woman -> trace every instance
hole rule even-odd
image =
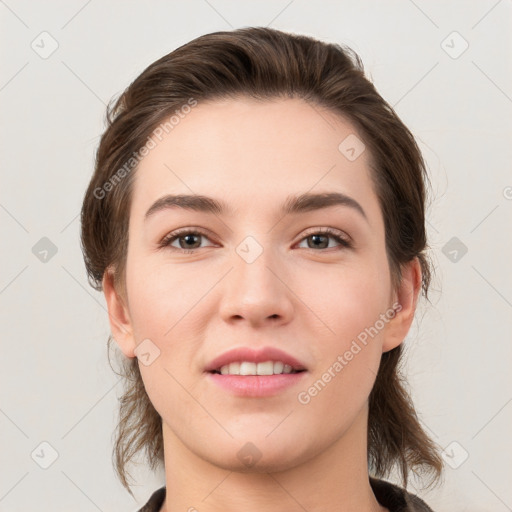
[[[365,77],[360,59],[351,49],[271,29],[258,27],[208,34],[191,41],[150,65],[107,111],[108,126],[98,148],[95,170],[82,207],[82,248],[91,285],[105,294],[112,334],[123,354],[127,388],[121,402],[115,454],[118,475],[129,492],[127,465],[143,449],[152,469],[164,463],[166,483],[151,496],[141,511],[216,510],[398,511],[431,510],[423,500],[406,491],[409,471],[441,479],[443,463],[436,445],[422,429],[398,371],[403,341],[409,330],[420,294],[428,295],[430,275],[425,228],[425,166],[413,136]],[[400,472],[402,487],[382,479],[395,467]]]

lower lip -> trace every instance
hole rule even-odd
[[[251,375],[247,376],[233,375],[225,375],[213,373],[208,374],[209,378],[218,386],[229,391],[237,396],[250,397],[263,397],[275,395],[284,390],[298,383],[304,376],[308,372],[304,371],[302,372],[287,374],[280,374],[264,376],[257,376]]]

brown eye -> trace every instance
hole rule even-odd
[[[176,238],[179,242],[181,248],[186,249],[194,249],[200,247],[201,243],[199,241],[199,246],[197,241],[202,235],[195,233],[189,233],[191,234],[182,235]]]
[[[193,252],[201,247],[201,238],[209,239],[206,234],[200,231],[187,229],[189,230],[182,230],[177,232],[173,232],[166,236],[159,244],[160,248],[166,247],[180,251]],[[173,245],[175,241],[178,241],[179,247]]]
[[[336,247],[334,246],[329,246],[330,239],[335,241],[338,245],[344,247],[342,248],[347,248],[351,247],[351,243],[346,239],[341,236],[337,231],[332,230],[328,228],[323,229],[314,231],[309,234],[300,241],[306,240],[309,241],[306,248],[315,250],[318,249],[326,249]]]

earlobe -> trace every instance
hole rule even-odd
[[[136,347],[130,318],[128,309],[122,297],[115,288],[113,272],[111,269],[107,269],[104,273],[102,281],[102,285],[103,291],[107,305],[111,332],[113,337],[125,356],[131,358],[135,357],[134,351]]]
[[[422,280],[421,267],[418,258],[415,258],[402,267],[402,275],[401,282],[395,294],[395,315],[389,322],[384,333],[382,351],[386,352],[396,347],[402,343],[408,333],[413,321],[417,303],[421,289]]]

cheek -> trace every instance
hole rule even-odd
[[[132,277],[131,283],[130,310],[133,330],[138,343],[149,338],[149,353],[153,351],[156,355],[152,363],[146,366],[141,357],[139,367],[146,391],[154,407],[160,415],[172,422],[176,411],[197,410],[197,404],[192,398],[188,390],[192,390],[197,375],[196,371],[195,358],[201,341],[194,318],[204,313],[200,300],[207,286],[197,286],[194,282],[164,265],[159,268],[147,268],[145,272]],[[179,415],[184,429],[192,427],[193,419],[185,415]]]
[[[331,349],[340,349],[366,329],[374,325],[381,315],[387,311],[390,292],[390,277],[386,267],[373,260],[372,264],[365,263],[344,267],[321,269],[317,275],[310,273],[307,278],[301,280],[300,286],[296,283],[294,290],[314,316],[308,315],[319,327],[318,334],[324,338],[324,348],[328,339]],[[310,285],[315,282],[315,286]]]
[[[135,255],[127,267],[127,284],[132,326],[138,338],[137,342],[145,338],[155,338],[157,343],[170,340],[175,329],[179,329],[182,320],[192,313],[194,307],[208,288],[206,280],[195,278],[190,269],[180,270],[177,265],[164,264],[156,258],[153,264],[150,258],[144,258]]]
[[[329,410],[329,425],[325,425],[320,428],[340,431],[347,427],[347,421],[355,416],[365,404],[375,381],[382,354],[382,345],[381,340],[383,323],[380,315],[385,313],[387,309],[386,297],[389,292],[387,277],[376,280],[377,272],[370,272],[366,266],[366,272],[351,271],[330,280],[331,284],[327,293],[317,296],[316,304],[318,315],[326,323],[314,332],[314,338],[310,346],[316,362],[309,379],[305,382],[297,399],[309,417],[326,417],[326,411]]]

